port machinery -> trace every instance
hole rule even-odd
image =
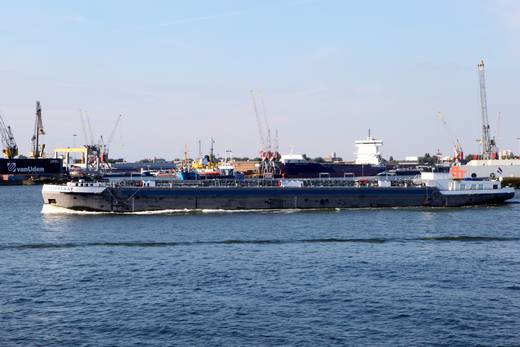
[[[40,143],[40,136],[45,134],[42,118],[42,109],[39,101],[36,101],[36,107],[34,132],[31,139],[32,143],[32,150],[29,156],[33,159],[39,159],[44,158],[45,145]],[[4,159],[13,159],[18,156],[19,153],[17,144],[10,126],[6,125],[1,115],[0,116],[0,135],[4,147],[3,150]]]
[[[511,183],[519,184],[520,180],[520,159],[514,158],[505,158],[500,156],[495,137],[491,135],[491,131],[488,116],[488,109],[486,87],[486,74],[484,62],[482,59],[477,66],[479,81],[480,100],[481,122],[481,136],[480,140],[481,148],[481,154],[465,164],[456,163],[464,173],[466,178],[484,178],[488,177],[495,178],[501,178]]]
[[[8,124],[6,127],[4,120],[0,114],[0,136],[4,147],[2,152],[5,159],[12,159],[18,155],[18,147],[11,128]]]
[[[260,163],[259,171],[261,176],[266,178],[279,177],[281,176],[282,172],[280,165],[279,165],[281,157],[279,151],[278,136],[278,132],[276,129],[275,132],[274,141],[273,141],[265,107],[265,103],[261,94],[257,91],[251,90],[252,101],[257,123],[261,145],[261,150],[259,151]]]

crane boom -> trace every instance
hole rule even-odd
[[[262,148],[259,154],[261,160],[259,170],[263,177],[275,177],[281,174],[281,169],[277,162],[281,157],[278,151],[278,134],[275,130],[275,137],[274,152],[273,150],[272,137],[264,101],[263,97],[260,94],[260,105],[257,102],[257,93],[253,90],[251,90],[252,99],[255,112],[258,129],[259,131]],[[265,136],[264,129],[264,125],[267,132],[267,137]],[[260,110],[258,106],[261,106]]]
[[[442,123],[445,128],[453,144],[453,146],[455,153],[455,159],[459,161],[463,161],[463,150],[459,140],[454,134],[451,130],[446,121],[442,112],[437,112],[437,116]]]
[[[279,130],[275,129],[275,134],[273,147],[273,151],[276,153],[280,152],[279,151],[279,136],[278,131]]]
[[[106,146],[110,146],[111,143],[113,139],[119,124],[122,117],[122,115],[120,114],[117,119],[106,144]]]
[[[105,142],[104,138],[101,134],[98,145],[101,152],[101,162],[106,163],[107,164],[110,147],[110,145],[113,139],[119,124],[122,117],[121,113],[118,117],[110,134],[107,141]]]
[[[8,144],[8,137],[7,128],[5,124],[1,115],[0,116],[0,135],[3,143],[6,147]]]
[[[264,121],[265,128],[267,129],[267,133],[266,142],[267,151],[270,152],[272,151],[272,142],[271,129],[268,120],[267,113],[265,105],[265,102],[262,94],[260,94],[260,99],[262,108],[262,112]]]
[[[87,124],[90,137],[90,145],[95,145],[93,132],[91,123],[89,115],[86,111],[85,113],[85,119]]]
[[[87,131],[85,123],[85,118],[82,110],[80,110],[80,118],[82,130],[84,140],[84,144],[90,144],[89,141],[87,133]]]
[[[259,135],[261,144],[261,151],[266,151],[266,143],[263,126],[262,125],[262,120],[259,111],[256,98],[256,94],[254,90],[251,90],[250,93],[251,93],[254,110],[256,118]]]
[[[490,132],[490,128],[488,116],[487,102],[486,87],[485,74],[484,61],[482,60],[478,65],[480,89],[481,114],[482,122],[482,133],[481,137],[482,149],[482,153],[483,159],[491,159],[493,155],[496,150],[494,144],[494,140],[491,139]]]
[[[497,128],[496,132],[495,145],[498,147],[500,144],[500,140],[501,122],[501,112],[498,112],[497,119]]]

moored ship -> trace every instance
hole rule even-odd
[[[284,177],[291,178],[306,178],[329,177],[356,177],[375,176],[385,171],[386,167],[383,163],[380,151],[383,142],[371,136],[369,131],[367,139],[355,141],[357,149],[355,162],[318,162],[306,159],[303,155],[297,154],[282,155],[281,160]]]
[[[129,212],[171,210],[195,210],[206,209],[229,210],[308,209],[383,207],[453,207],[484,204],[500,204],[514,196],[514,189],[507,187],[503,189],[499,181],[465,180],[453,180],[448,173],[421,173],[421,178],[414,181],[384,180],[362,181],[345,178],[331,179],[260,179],[185,181],[150,181],[92,182],[84,181],[70,182],[64,185],[44,185],[42,192],[44,203],[69,209],[110,212]]]

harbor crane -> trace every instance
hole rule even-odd
[[[108,159],[109,149],[121,120],[122,116],[123,115],[119,114],[113,127],[106,143],[105,144],[104,139],[102,135],[100,137],[101,159],[102,162],[106,162]]]
[[[212,136],[210,139],[210,152],[209,161],[212,162],[216,162],[216,157],[214,151],[214,147],[215,141]]]
[[[3,150],[3,154],[6,159],[12,159],[18,155],[18,148],[10,126],[6,126],[3,119],[0,114],[0,135],[2,142],[4,146]]]
[[[279,130],[275,129],[275,135],[274,139],[273,150],[275,153],[279,153],[279,138],[278,131]]]
[[[495,142],[496,147],[498,148],[500,144],[501,122],[502,124],[502,113],[500,112],[498,112],[497,117],[497,126]]]
[[[31,157],[35,159],[44,157],[45,144],[40,144],[40,136],[45,134],[42,118],[42,111],[41,106],[39,101],[36,101],[36,113],[34,131],[33,135],[31,139],[32,143],[32,150]]]
[[[463,150],[459,140],[453,133],[447,123],[442,112],[437,112],[437,116],[445,128],[449,136],[451,141],[453,142],[454,152],[454,157],[455,161],[461,163],[464,158]]]
[[[263,126],[261,117],[260,116],[256,99],[256,93],[253,89],[249,92],[251,93],[254,110],[256,118],[257,126],[259,132],[259,136],[261,144],[261,151],[264,151],[266,148],[266,143]]]
[[[121,113],[117,118],[113,128],[110,134],[106,145],[108,151],[108,148],[111,144],[114,138],[116,132],[120,123],[122,117]]]
[[[83,138],[84,144],[92,144],[92,139],[89,140],[87,133],[86,122],[86,117],[83,110],[80,110],[80,119],[82,128]]]
[[[252,98],[253,106],[255,114],[261,145],[261,149],[259,153],[261,161],[260,166],[260,173],[265,177],[273,177],[280,174],[281,172],[278,162],[281,157],[278,151],[278,131],[275,132],[275,140],[274,149],[273,146],[271,136],[271,131],[268,120],[264,100],[262,96],[255,89],[250,91]],[[259,105],[258,99],[261,101]]]
[[[111,168],[108,162],[109,149],[119,125],[122,117],[122,114],[118,115],[115,123],[106,141],[102,134],[100,136],[96,143],[92,126],[89,115],[86,111],[80,109],[79,112],[84,141],[85,144],[79,149],[76,149],[82,151],[86,150],[88,158],[86,159],[87,163],[87,171],[98,171],[101,169],[106,170]]]
[[[491,137],[490,132],[490,128],[488,116],[485,75],[484,61],[482,60],[477,66],[479,74],[480,92],[481,109],[482,125],[482,133],[481,137],[482,151],[482,156],[484,160],[492,159],[496,159],[497,150],[496,145],[495,139]]]

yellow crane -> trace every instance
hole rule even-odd
[[[0,114],[0,136],[2,140],[4,147],[2,152],[5,158],[10,159],[15,158],[18,154],[18,147],[15,140],[10,126],[6,126],[3,119]]]

